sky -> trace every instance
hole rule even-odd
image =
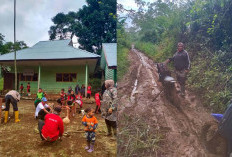
[[[130,9],[137,10],[139,8],[135,2],[135,0],[117,0],[117,3],[122,4],[125,9],[130,10]],[[131,27],[132,25],[132,20],[129,18],[128,17],[126,21],[127,25],[126,27]],[[152,3],[153,2],[157,1],[155,0],[143,0],[143,1]],[[126,15],[126,12],[122,13],[118,13],[121,14],[122,17]]]
[[[48,33],[49,29],[53,24],[51,20],[56,14],[60,12],[67,13],[70,11],[78,11],[82,6],[86,4],[84,0],[16,0],[16,40],[23,41],[30,47],[37,43],[37,42],[42,41],[49,40],[49,36]],[[14,41],[14,0],[0,0],[0,33],[5,36],[5,41]]]
[[[138,9],[138,7],[136,3],[135,4],[135,0],[117,0],[117,4],[118,3],[123,5],[125,9]],[[149,2],[153,2],[157,0],[144,0],[142,1]]]

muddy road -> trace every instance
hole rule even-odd
[[[132,48],[129,54],[130,66],[128,73],[125,76],[118,84],[118,92],[121,99],[121,104],[119,110],[119,139],[118,153],[122,156],[139,156],[143,155],[150,156],[187,157],[217,157],[224,156],[225,150],[224,140],[216,134],[217,126],[217,122],[211,117],[210,113],[193,94],[187,91],[186,98],[178,97],[180,100],[180,107],[179,109],[172,104],[163,93],[159,94],[162,88],[161,84],[158,80],[158,75],[156,66],[153,61],[137,50]],[[139,119],[143,119],[142,124],[146,129],[149,135],[145,137],[141,131],[141,126],[138,122]],[[124,133],[130,128],[137,131],[126,134]],[[154,141],[149,146],[147,143],[152,140]],[[129,139],[136,137],[137,140],[133,141]],[[156,136],[150,136],[150,135],[159,134]],[[136,145],[138,149],[133,149]],[[120,143],[120,141],[124,141],[124,143]],[[136,143],[142,143],[139,145]]]

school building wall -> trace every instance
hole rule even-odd
[[[85,66],[54,66],[56,67],[41,66],[40,86],[40,88],[41,88],[48,93],[59,93],[62,88],[64,88],[66,92],[67,91],[69,86],[71,86],[73,91],[77,83],[81,87],[82,84],[85,84]],[[76,73],[76,80],[75,80],[72,82],[56,82],[56,73]],[[38,87],[38,81],[30,81],[31,91],[32,94],[37,93]],[[18,73],[23,73],[23,70],[26,69],[33,69],[34,73],[38,73],[38,67],[22,67],[18,68]],[[19,81],[19,87],[22,83],[24,87],[24,92],[26,92],[26,89],[28,81]]]
[[[116,69],[109,69],[107,65],[105,67],[105,80],[115,80],[113,81],[117,82],[117,73]]]

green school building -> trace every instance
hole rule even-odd
[[[104,80],[108,80],[110,79],[115,81],[116,84],[117,80],[117,43],[103,43],[102,46],[102,51],[101,64],[101,68],[103,71]]]
[[[71,40],[57,40],[53,41],[41,41],[36,44],[30,48],[20,50],[16,52],[17,67],[18,87],[22,84],[26,90],[27,83],[30,82],[31,89],[31,93],[36,93],[39,87],[44,90],[48,93],[58,93],[63,87],[66,91],[70,85],[73,89],[78,83],[80,87],[83,83],[87,88],[88,82],[89,74],[94,72],[98,60],[101,56],[80,49],[74,48]],[[4,90],[14,89],[15,76],[14,71],[14,52],[6,54],[0,56],[0,66],[10,66],[11,70],[4,73]]]

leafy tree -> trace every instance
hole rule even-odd
[[[59,39],[65,39],[70,38],[74,35],[78,36],[78,41],[81,46],[79,47],[88,51],[95,51],[94,47],[96,47],[96,51],[101,50],[102,43],[107,42],[116,42],[116,0],[86,0],[87,5],[84,5],[82,9],[77,12],[70,12],[67,14],[62,13],[58,13],[52,20],[55,25],[51,26],[49,32],[50,40]]]
[[[25,49],[23,48],[28,48],[27,44],[23,41],[16,41],[15,45],[13,42],[8,42],[4,43],[4,37],[0,32],[0,51],[1,55],[4,54],[11,52],[15,50],[17,51],[18,50]]]

